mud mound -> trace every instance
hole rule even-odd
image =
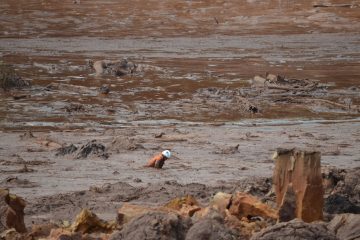
[[[253,80],[251,82],[252,86],[259,87],[264,87],[268,89],[268,90],[273,89],[285,90],[290,91],[312,91],[318,88],[318,83],[315,81],[307,79],[303,79],[285,78],[285,76],[275,75],[271,74],[267,74],[265,78],[264,78],[260,76],[255,76]]]
[[[168,214],[160,212],[150,212],[134,219],[123,227],[122,231],[114,234],[110,237],[110,240],[134,240],[138,239],[157,240],[184,240],[186,233],[189,228],[191,221],[190,219],[183,219],[179,216],[175,214]]]
[[[105,146],[100,143],[97,143],[96,140],[93,140],[82,146],[77,154],[76,159],[84,159],[91,155],[105,159],[106,159],[110,156],[109,155],[106,151]]]
[[[8,90],[12,88],[21,88],[30,86],[30,82],[27,81],[22,79],[21,77],[17,75],[15,71],[11,66],[3,64],[0,61],[0,88],[5,89],[3,90]]]
[[[116,61],[104,60],[92,62],[90,60],[89,64],[95,71],[97,75],[101,75],[106,74],[110,75],[121,76],[133,73],[135,70],[136,66],[134,63],[130,62],[126,59],[121,59],[123,60]]]
[[[202,240],[234,240],[239,239],[239,235],[235,230],[229,229],[229,228],[225,226],[224,222],[221,216],[216,216],[218,217],[208,217],[200,220],[193,225],[189,230],[186,236],[186,240],[195,240],[193,239]]]
[[[108,147],[109,150],[114,151],[117,153],[119,153],[122,151],[127,150],[134,151],[138,149],[142,149],[144,148],[141,144],[137,143],[136,142],[134,139],[126,137],[116,137],[111,143]]]
[[[324,206],[324,211],[331,214],[348,213],[360,214],[360,206],[355,204],[351,202],[347,196],[345,196],[338,194],[333,194],[326,198]]]
[[[313,223],[311,224],[303,222],[300,220],[296,219],[289,222],[281,223],[275,225],[267,228],[260,232],[254,235],[250,240],[272,240],[276,239],[289,240],[297,239],[318,240],[337,240],[337,238],[327,229],[325,225]]]
[[[356,214],[339,214],[334,217],[328,225],[328,229],[329,229],[335,233],[338,238],[338,239],[345,240],[353,240],[360,239],[360,215]]]

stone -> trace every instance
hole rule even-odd
[[[238,219],[255,217],[258,216],[268,219],[276,219],[278,218],[277,211],[269,206],[269,205],[263,203],[255,197],[245,193],[239,192],[232,196],[230,205],[229,205],[228,209],[230,213],[230,214],[235,215]]]
[[[156,212],[149,212],[133,219],[128,223],[124,225],[122,230],[111,235],[109,240],[140,240],[144,239],[149,240],[184,240],[187,232],[190,226],[191,222],[190,218],[184,218],[177,214],[172,213]]]
[[[275,240],[279,239],[284,240],[295,240],[299,239],[314,240],[337,240],[337,238],[332,232],[328,230],[325,224],[317,223],[308,223],[304,222],[299,219],[295,219],[288,222],[279,223],[270,227],[264,229],[258,233],[254,234],[249,240]]]
[[[338,239],[345,240],[351,240],[360,239],[360,215],[358,214],[339,214],[334,217],[328,225],[328,229],[335,233],[338,238]]]
[[[172,209],[178,211],[180,215],[192,217],[196,211],[202,210],[198,203],[194,197],[190,195],[186,195],[186,196],[180,198],[176,198],[172,200],[163,206],[166,208]]]
[[[209,206],[219,211],[220,213],[224,214],[226,209],[228,209],[231,202],[232,195],[230,194],[225,193],[221,192],[218,192],[213,198],[210,202]]]
[[[256,76],[252,79],[251,84],[254,86],[264,86],[266,81],[267,81],[267,79],[257,75],[258,76]]]
[[[236,231],[227,227],[224,223],[223,219],[219,218],[220,217],[212,218],[208,217],[199,220],[190,228],[186,235],[186,240],[234,240],[239,239],[239,233]]]
[[[117,217],[117,223],[120,225],[122,225],[129,222],[133,219],[147,213],[152,212],[157,210],[154,208],[147,207],[126,203],[122,205],[122,206],[119,210],[118,208]]]
[[[273,158],[275,161],[275,167],[273,175],[273,180],[276,197],[276,201],[279,208],[283,208],[282,203],[289,204],[289,201],[283,201],[284,198],[288,190],[294,191],[296,196],[295,216],[306,222],[310,222],[323,219],[324,192],[323,190],[320,157],[320,152],[312,152],[302,151],[295,149],[278,149]],[[293,188],[288,188],[289,184],[291,184]]]
[[[81,232],[82,234],[87,233],[99,232],[108,233],[113,231],[116,227],[116,223],[111,223],[103,220],[97,217],[97,215],[86,209],[84,209],[77,215],[76,219],[70,228],[72,232]]]

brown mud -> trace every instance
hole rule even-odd
[[[1,0],[0,5],[0,62],[11,64],[22,79],[31,82],[31,87],[0,92],[0,185],[28,199],[28,223],[52,219],[70,219],[87,204],[97,212],[104,212],[104,218],[112,219],[111,213],[124,202],[134,201],[139,202],[162,203],[183,192],[192,194],[206,200],[217,191],[229,191],[250,177],[271,177],[273,165],[271,155],[277,147],[299,147],[322,151],[322,164],[343,168],[359,167],[360,117],[360,2],[352,0],[346,1],[349,5],[338,6],[345,1],[331,0],[332,7],[313,7],[320,1],[270,0],[223,1],[218,0],[204,1],[119,1],[102,0],[92,1],[71,1]],[[125,58],[138,65],[138,70],[121,76],[114,74],[97,74],[88,64],[99,60],[120,61]],[[171,149],[174,157],[167,162],[161,171],[142,167],[149,158],[164,149]],[[267,72],[282,76],[289,81],[275,85],[259,84],[254,77],[258,75],[265,77]],[[93,197],[103,190],[108,194],[104,199]],[[96,140],[97,151],[93,152],[90,145],[92,140]],[[72,144],[75,148],[59,150]]]

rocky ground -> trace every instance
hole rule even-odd
[[[29,230],[33,224],[51,224],[45,229],[64,227],[66,232],[84,207],[106,221],[115,220],[121,207],[129,203],[154,208],[161,207],[176,197],[193,196],[202,210],[208,206],[217,192],[234,193],[239,191],[254,195],[276,209],[271,187],[274,162],[271,157],[277,148],[299,148],[321,152],[325,192],[325,222],[321,225],[292,221],[278,225],[257,219],[252,227],[235,221],[228,215],[207,214],[205,220],[177,218],[178,214],[150,213],[132,224],[121,226],[111,239],[145,239],[144,235],[131,235],[144,222],[154,221],[166,234],[160,236],[148,229],[143,231],[151,239],[210,239],[246,239],[266,226],[272,228],[257,235],[253,239],[291,238],[294,230],[302,239],[356,239],[359,208],[359,190],[357,182],[360,164],[358,148],[360,141],[360,33],[360,2],[352,0],[310,1],[276,0],[217,1],[136,1],[122,2],[105,0],[89,1],[67,1],[5,0],[0,2],[0,138],[0,187],[26,199],[25,224]],[[144,168],[148,158],[167,148],[174,154],[161,170]],[[23,205],[21,200],[12,200],[6,191],[0,194],[2,200],[0,208],[6,210],[8,204]],[[52,239],[60,238],[61,232],[55,232]],[[358,215],[337,215],[342,213],[354,213]],[[105,227],[101,232],[106,233],[110,229]],[[210,225],[214,232],[206,232]],[[349,231],[354,235],[340,235]],[[6,236],[16,238],[11,232]]]

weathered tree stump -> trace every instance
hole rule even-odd
[[[324,194],[322,182],[320,156],[320,152],[315,152],[301,151],[297,149],[278,149],[273,158],[276,162],[273,177],[274,188],[276,195],[276,201],[279,208],[279,221],[288,221],[294,218],[299,218],[306,222],[310,222],[323,219]]]

